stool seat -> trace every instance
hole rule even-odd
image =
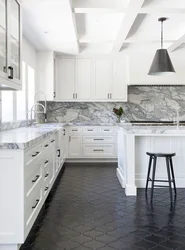
[[[147,155],[157,157],[172,157],[176,155],[176,153],[154,153],[146,152]]]

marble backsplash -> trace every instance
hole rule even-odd
[[[129,121],[135,120],[146,121],[144,120],[153,121],[171,121],[176,119],[178,109],[180,116],[180,120],[185,120],[185,86],[141,86],[129,86],[128,91],[128,103],[120,102],[116,103],[102,102],[86,102],[82,103],[68,102],[47,102],[47,116],[48,122],[86,122],[95,123],[99,122],[106,123],[112,123],[117,120],[115,116],[112,111],[114,107],[118,107],[122,106],[124,110],[125,114],[123,115],[122,120]],[[42,121],[42,115],[39,116],[39,121]]]

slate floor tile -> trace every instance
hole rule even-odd
[[[177,201],[172,207],[170,204],[169,189],[156,189],[154,193],[155,197],[153,205],[145,198],[145,193],[144,189],[138,189],[138,197],[126,197],[124,191],[120,185],[116,176],[116,164],[112,163],[81,163],[77,164],[71,163],[66,163],[64,172],[60,174],[37,219],[32,229],[25,242],[19,250],[119,250],[185,250],[185,189],[177,189]]]

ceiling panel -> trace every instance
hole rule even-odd
[[[117,13],[119,14],[76,14],[76,22],[79,39],[82,40],[90,42],[101,41],[110,41],[115,40],[120,27],[122,21],[123,21],[124,16],[125,15]]]
[[[76,38],[74,30],[73,20],[70,14],[71,9],[68,0],[47,0],[37,1],[33,0],[31,1],[27,1],[23,2],[23,31],[26,36],[30,39],[37,49],[50,49],[54,50],[59,47],[63,47],[69,42],[72,47],[71,49],[75,49],[75,43]],[[37,37],[37,39],[34,38]]]

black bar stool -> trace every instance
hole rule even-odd
[[[147,176],[146,187],[145,191],[147,194],[149,180],[150,181],[152,182],[151,193],[151,202],[153,201],[153,197],[154,187],[169,187],[170,197],[172,203],[172,184],[173,182],[174,192],[176,197],[176,188],[174,172],[173,167],[172,157],[176,155],[175,153],[150,153],[148,152],[146,153],[149,157],[148,173]],[[166,164],[167,170],[168,180],[157,180],[155,179],[156,165],[157,161],[157,157],[165,157],[166,159]],[[155,182],[168,182],[169,184],[169,186],[158,185],[154,185]],[[153,161],[153,165],[152,178],[150,178],[150,174],[152,165],[152,161]]]

